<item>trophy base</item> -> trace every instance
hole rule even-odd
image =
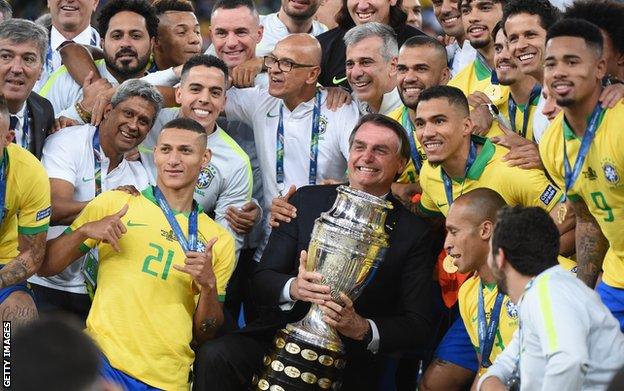
[[[253,382],[253,390],[286,391],[331,390],[340,390],[342,383],[342,373],[346,365],[344,351],[336,351],[319,347],[306,341],[294,332],[287,329],[282,329],[276,333],[271,351],[264,358],[264,367],[263,372],[260,376],[254,375]]]

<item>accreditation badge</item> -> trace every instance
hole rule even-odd
[[[87,292],[92,301],[96,290],[99,261],[98,253],[97,249],[92,249],[85,255],[85,259],[81,268],[81,272],[85,279],[85,283]]]

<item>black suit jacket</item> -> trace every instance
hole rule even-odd
[[[428,346],[433,323],[432,294],[432,271],[435,260],[430,245],[428,223],[410,212],[390,194],[389,199],[395,208],[389,212],[386,221],[386,231],[390,236],[390,245],[376,275],[353,305],[358,314],[375,322],[380,336],[379,352],[393,352]],[[253,277],[253,296],[260,308],[260,319],[248,326],[247,331],[259,330],[274,331],[302,318],[308,311],[310,303],[298,301],[291,311],[282,311],[278,306],[281,291],[288,280],[297,275],[300,250],[307,250],[315,219],[331,208],[336,197],[336,185],[301,187],[289,200],[297,209],[297,217],[289,223],[283,223],[272,231],[265,251]],[[349,353],[351,345],[364,350],[363,344],[343,338]]]
[[[45,139],[52,131],[54,124],[54,111],[52,105],[47,99],[32,91],[27,99],[27,106],[29,114],[32,119],[30,133],[30,152],[34,154],[40,160]]]

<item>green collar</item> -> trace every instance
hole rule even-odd
[[[8,153],[8,148],[6,147],[3,148],[2,156],[0,156],[0,165],[6,159],[7,163],[9,158]],[[7,165],[8,167],[8,164]]]
[[[475,135],[471,135],[471,140],[477,143],[482,145],[482,149],[477,156],[474,162],[468,171],[466,176],[468,179],[477,180],[479,179],[488,163],[494,155],[495,151],[495,147],[488,138]]]
[[[153,186],[148,186],[148,187],[144,189],[141,193],[142,195],[153,203],[160,208],[156,199],[155,198],[153,191]],[[195,202],[193,204],[197,205],[199,214],[200,213],[204,211],[203,210],[202,206]],[[189,212],[186,212],[182,214],[188,218],[190,214]],[[182,213],[173,209],[174,215],[180,214],[178,213]]]
[[[563,127],[564,137],[566,141],[569,141],[574,139],[578,139],[580,140],[581,138],[577,136],[571,128],[567,121],[564,114],[563,119]],[[598,125],[596,130],[598,130],[602,121],[604,116],[608,109],[604,109],[601,114],[598,120]],[[588,124],[591,117],[591,116],[590,116],[585,120]]]
[[[495,283],[488,283],[490,284],[483,283],[483,286],[489,290],[489,291],[493,291],[497,286],[498,285],[494,282]]]
[[[485,63],[481,56],[477,55],[474,61],[474,66],[476,74],[477,79],[480,81],[492,77],[492,72],[490,68],[487,63]]]

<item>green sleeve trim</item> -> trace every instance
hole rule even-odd
[[[86,243],[81,243],[79,247],[79,250],[84,253],[86,253],[90,251],[92,249],[85,244]]]
[[[224,294],[222,295],[218,295],[218,301],[222,303],[225,302],[226,295]]]
[[[73,232],[72,228],[69,226],[64,230],[63,234],[71,234],[69,233]]]
[[[46,224],[41,226],[35,227],[24,227],[18,226],[18,232],[19,234],[32,235],[38,234],[42,232],[46,232],[49,228],[49,224]]]
[[[430,210],[423,206],[421,202],[420,201],[417,205],[418,210],[424,214],[429,216],[434,217],[444,216],[442,212]]]

